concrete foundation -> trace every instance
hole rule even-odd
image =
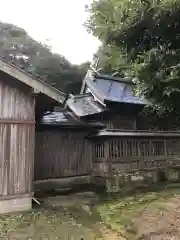
[[[9,199],[5,199],[1,200],[0,198],[0,214],[4,214],[16,212],[19,212],[31,210],[32,206],[32,197],[28,196],[27,198],[27,196],[25,197]]]

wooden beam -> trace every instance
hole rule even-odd
[[[35,89],[32,89],[32,94],[37,95],[35,94],[40,94],[40,91]]]
[[[105,136],[122,137],[174,137],[172,138],[176,137],[180,138],[180,133],[179,131],[175,132],[169,131],[146,131],[136,130],[136,131],[116,129],[107,129],[105,130],[101,130],[97,133],[91,136],[97,137],[95,136]]]

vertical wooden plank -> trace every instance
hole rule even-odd
[[[16,178],[17,172],[17,168],[19,167],[18,156],[17,148],[18,144],[17,127],[17,125],[11,125],[11,136],[10,143],[11,147],[10,150],[10,164],[9,179],[8,194],[12,195],[16,193],[15,190],[17,187],[18,183]]]
[[[9,125],[2,124],[4,125],[2,125],[5,129],[6,127],[6,138],[4,142],[4,175],[5,173],[4,182],[5,180],[4,185],[5,183],[4,188],[6,192],[6,194],[5,193],[2,195],[6,195],[8,192],[9,186],[9,175],[11,166],[10,165],[10,150],[9,150],[11,147],[10,138],[11,140],[11,129]]]
[[[31,192],[33,191],[32,186],[32,182],[34,178],[34,168],[35,152],[35,127],[36,126],[33,125],[29,126],[29,133],[27,145],[28,145],[28,150],[27,154],[28,156],[26,160],[27,170],[28,168],[27,174],[27,178],[26,176],[27,182],[27,191],[25,192]]]
[[[3,124],[1,124],[0,127],[0,195],[2,195],[4,196],[8,194],[9,183],[8,179],[9,169],[10,169],[9,158],[10,137],[10,131],[7,125]]]

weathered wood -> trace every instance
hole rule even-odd
[[[29,121],[25,120],[27,121],[17,120],[7,120],[9,119],[3,120],[5,119],[1,120],[0,118],[0,124],[19,124],[32,125],[30,124],[34,125],[35,123],[35,121]]]
[[[1,71],[7,74],[21,82],[26,84],[27,86],[31,87],[36,90],[34,91],[39,91],[44,94],[55,100],[60,103],[64,103],[66,96],[66,94],[56,89],[31,75],[21,69],[16,66],[6,62],[1,58],[0,59],[0,71]]]
[[[28,87],[23,85],[10,84],[9,79],[4,79],[4,74],[0,73],[0,106],[1,104],[0,113],[0,198],[7,198],[11,199],[13,196],[17,196],[31,193],[32,189],[33,168],[34,154],[34,149],[35,117],[35,100],[29,92]]]
[[[96,120],[100,120],[102,123],[106,125],[106,129],[111,129],[132,130],[144,130],[165,131],[174,131],[179,130],[179,124],[177,119],[179,119],[177,117],[173,116],[169,119],[168,117],[160,118],[157,116],[153,116],[145,115],[142,113],[142,109],[137,107],[138,106],[127,106],[127,103],[126,106],[124,106],[120,107],[115,110],[111,109],[110,112],[108,112],[96,117]]]
[[[136,130],[134,129],[136,125],[135,123],[135,119],[134,116],[124,116],[120,114],[109,114],[109,116],[105,118],[103,116],[101,120],[103,124],[105,124],[107,129],[117,129],[132,130]]]
[[[21,120],[34,121],[35,117],[34,110],[34,103],[35,103],[34,99],[27,90],[27,87],[21,87],[21,89],[19,89],[19,87],[12,86],[4,81],[1,81],[1,74],[0,76],[0,102],[1,106],[0,111],[0,118],[2,121],[11,120],[18,121],[16,120]]]
[[[95,142],[94,153],[94,158],[93,160],[94,164],[93,175],[98,176],[109,176],[115,174],[119,174],[135,172],[142,171],[142,172],[153,171],[159,169],[164,169],[173,168],[180,165],[180,139],[166,138],[131,138],[115,137],[108,140],[101,140]]]
[[[18,193],[28,193],[31,189],[33,169],[34,151],[34,126],[18,125],[14,125],[16,124],[4,126],[0,125],[0,136],[1,140],[0,147],[1,157],[0,172],[1,170],[0,179],[0,195],[12,195]]]
[[[33,193],[29,193],[27,194],[20,194],[10,195],[4,196],[0,196],[0,201],[3,200],[17,199],[18,197],[18,199],[23,198],[30,197],[30,198],[35,194]]]
[[[60,178],[76,176],[85,175],[91,174],[92,170],[92,155],[93,151],[91,142],[83,137],[88,133],[84,132],[75,131],[67,130],[63,130],[61,129],[56,131],[47,130],[43,132],[37,132],[36,135],[35,160],[35,180],[42,180],[54,178]]]

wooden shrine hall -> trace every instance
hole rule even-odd
[[[87,176],[91,179],[96,178],[108,178],[115,175],[128,175],[130,179],[135,179],[134,175],[138,175],[144,179],[149,179],[154,182],[158,181],[159,176],[159,172],[163,172],[166,178],[178,179],[179,175],[180,159],[180,133],[176,124],[172,124],[168,119],[156,120],[142,114],[144,107],[151,104],[148,100],[135,96],[133,92],[134,84],[129,80],[98,74],[89,70],[83,82],[80,95],[69,95],[64,108],[57,108],[52,112],[43,117],[41,129],[36,133],[37,141],[35,156],[35,182],[41,182],[45,180],[54,182],[58,179],[73,177]]]

